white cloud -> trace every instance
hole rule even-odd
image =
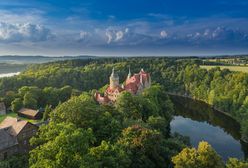
[[[129,29],[127,28],[123,29],[125,30],[121,29],[121,30],[117,28],[107,28],[105,34],[107,37],[107,42],[108,44],[112,42],[118,42],[122,40],[125,36],[126,35],[129,33]]]
[[[26,11],[18,11],[14,12],[12,11],[0,10],[0,22],[4,22],[14,24],[19,23],[23,24],[28,22],[31,23],[36,24],[40,24],[44,22],[45,20],[42,16],[43,12],[39,10],[33,9]]]
[[[125,28],[125,33],[128,33],[129,32],[129,28]]]
[[[116,36],[115,41],[119,41],[120,40],[124,37],[124,33],[122,31],[118,31],[116,34]]]
[[[81,40],[85,39],[90,36],[90,33],[85,31],[80,31],[80,39],[83,39]]]
[[[210,40],[214,42],[220,41],[227,42],[232,42],[237,41],[242,43],[242,42],[246,40],[245,38],[247,34],[244,32],[237,29],[232,29],[224,27],[218,27],[214,28],[211,28],[213,29],[208,28],[201,32],[196,32],[192,34],[189,34],[186,36],[192,40]]]
[[[113,40],[112,33],[110,31],[106,31],[106,33],[105,33],[108,39],[107,40],[108,45],[110,42],[111,44],[112,38]]]
[[[208,36],[210,32],[210,30],[208,29],[206,29],[203,34],[204,36]]]
[[[164,30],[160,32],[160,36],[163,38],[167,38],[168,37],[168,33]]]
[[[54,36],[49,29],[48,29],[41,25],[27,23],[23,24],[13,24],[2,22],[0,22],[0,41],[3,42],[16,42],[27,41],[34,42],[45,41],[52,38]]]

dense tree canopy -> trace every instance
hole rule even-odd
[[[145,158],[144,167],[148,164],[152,167],[165,167],[171,164],[170,161],[171,157],[177,154],[184,146],[185,140],[179,136],[171,136],[169,130],[169,124],[173,114],[173,106],[166,92],[187,96],[204,101],[216,108],[228,113],[240,122],[242,127],[242,134],[244,139],[248,139],[248,74],[240,72],[232,72],[228,70],[221,70],[218,68],[207,70],[200,68],[199,64],[201,60],[194,59],[172,58],[128,58],[118,59],[113,58],[109,59],[87,60],[77,60],[56,62],[30,66],[27,70],[16,76],[9,78],[0,78],[0,100],[5,102],[7,106],[16,112],[22,107],[37,108],[46,108],[44,120],[50,118],[51,122],[46,126],[42,127],[37,137],[32,140],[33,144],[38,147],[31,152],[30,165],[34,167],[38,167],[38,162],[46,164],[51,161],[53,167],[58,167],[69,163],[76,166],[81,165],[85,166],[110,167],[109,165],[116,165],[113,167],[132,167],[134,164],[133,156],[137,148],[132,148],[132,145],[125,145],[125,142],[133,142],[132,139],[139,140],[139,144],[151,142],[149,138],[157,137],[156,143],[149,145],[150,149],[145,149],[139,154],[141,163]],[[109,106],[99,105],[93,100],[92,95],[95,89],[99,89],[103,91],[108,81],[108,77],[113,67],[118,71],[120,77],[120,81],[124,81],[130,66],[132,72],[139,72],[140,68],[144,68],[144,70],[151,73],[153,83],[153,87],[144,91],[140,96],[133,96],[127,92],[122,93],[113,107]],[[83,136],[89,140],[87,150],[82,147],[80,152],[74,151],[74,148],[69,149],[68,144],[81,145],[76,140]],[[230,159],[226,166],[235,166],[239,167],[246,166],[245,162],[239,161],[234,159]],[[201,156],[200,158],[210,157],[195,149],[186,148],[185,152]],[[205,144],[203,146],[214,159],[218,158],[210,147]],[[52,152],[61,154],[56,156],[44,155],[48,146]],[[67,129],[72,131],[65,137],[62,130]],[[97,165],[89,164],[84,160],[89,160]],[[158,157],[153,158],[150,152]],[[68,153],[72,156],[68,156],[62,152]],[[60,152],[58,146],[62,147]],[[160,86],[155,84],[160,82]],[[68,141],[70,137],[73,141]],[[59,160],[63,158],[64,162]],[[160,149],[157,148],[159,143]],[[102,90],[100,88],[105,85]],[[141,130],[140,134],[137,130]],[[136,130],[133,128],[140,128]]]
[[[177,155],[172,158],[173,163],[175,168],[226,168],[244,168],[248,167],[248,163],[243,161],[241,161],[235,158],[229,158],[229,159],[225,165],[221,158],[211,146],[206,142],[202,141],[203,142],[200,142],[197,149],[193,148],[185,148]]]
[[[126,102],[135,100],[135,103],[127,105],[132,110],[138,110],[134,113],[130,113],[127,115],[119,105],[113,106],[100,105],[95,101],[90,93],[84,92],[81,96],[73,97],[67,101],[61,104],[52,111],[50,115],[51,120],[49,124],[41,127],[38,136],[31,140],[32,144],[38,147],[31,151],[30,164],[31,167],[37,167],[42,164],[45,165],[52,163],[50,167],[67,167],[70,163],[71,167],[76,167],[80,166],[85,167],[162,167],[170,164],[170,157],[176,154],[184,147],[183,141],[172,136],[170,136],[168,126],[172,117],[173,108],[171,108],[171,103],[168,97],[164,96],[158,97],[158,92],[166,94],[159,85],[155,85],[146,91],[146,94],[138,96],[130,95],[125,92],[118,98]],[[145,110],[144,100],[157,106],[157,111],[149,108]],[[146,118],[142,118],[144,110],[146,114],[150,114]],[[45,155],[50,148],[52,154]],[[166,98],[162,104],[160,98]],[[163,107],[168,110],[160,111]],[[81,143],[85,144],[81,149]],[[168,114],[161,115],[163,112]],[[172,149],[171,146],[177,147]],[[75,146],[79,146],[78,150]],[[91,130],[90,135],[88,130]],[[140,117],[137,118],[138,113]]]

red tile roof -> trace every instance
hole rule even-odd
[[[136,94],[136,93],[138,89],[142,82],[143,85],[144,83],[149,81],[150,75],[151,74],[147,73],[142,69],[139,73],[140,74],[135,74],[130,78],[126,80],[125,85],[126,83],[125,87],[125,91],[126,90],[132,93]]]
[[[121,92],[125,90],[121,87],[119,86],[116,88],[112,89],[111,90],[110,85],[106,90],[107,93],[111,93],[110,94],[115,92],[116,91]]]
[[[128,83],[130,84],[125,85],[125,90],[132,93],[132,94],[136,94],[138,90],[138,88],[137,84],[133,83]]]

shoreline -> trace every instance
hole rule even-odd
[[[193,98],[192,97],[179,94],[170,92],[168,92],[166,93],[170,96],[175,96],[183,98],[186,98],[191,100],[200,102],[205,104],[209,106],[214,110],[218,112],[223,114],[224,115],[233,119],[234,120],[240,125],[240,122],[238,121],[232,116],[227,112],[220,110],[213,106],[209,104],[202,100]],[[248,139],[244,138],[244,137],[241,132],[240,130],[241,136],[240,141],[242,141],[248,144]]]

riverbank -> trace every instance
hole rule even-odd
[[[174,105],[175,112],[174,117],[171,124],[172,128],[171,127],[172,131],[177,132],[185,136],[190,137],[190,142],[196,147],[201,140],[210,142],[220,154],[227,159],[229,155],[229,157],[239,157],[235,155],[238,155],[241,159],[240,151],[242,150],[244,154],[244,158],[248,158],[248,142],[244,141],[240,130],[240,123],[236,120],[222,112],[218,111],[214,109],[203,101],[198,101],[194,99],[186,97],[187,96],[169,95]]]
[[[167,92],[168,94],[168,95],[172,96],[176,96],[190,99],[196,101],[203,103],[204,103],[212,108],[212,109],[224,114],[224,115],[228,115],[226,116],[230,117],[238,122],[234,117],[227,112],[221,111],[223,110],[218,109],[215,107],[209,104],[202,100],[198,99],[188,96],[178,94],[174,93]]]
[[[190,99],[190,100],[199,102],[204,104],[210,107],[217,112],[222,114],[236,121],[240,126],[240,122],[230,114],[227,112],[220,110],[213,106],[205,102],[205,101],[194,98],[187,95],[183,95],[175,93],[167,92],[169,96],[171,96],[183,98]],[[244,143],[248,143],[248,139],[244,137],[244,136],[241,132],[241,131],[240,129],[241,136],[240,140],[244,142]]]

